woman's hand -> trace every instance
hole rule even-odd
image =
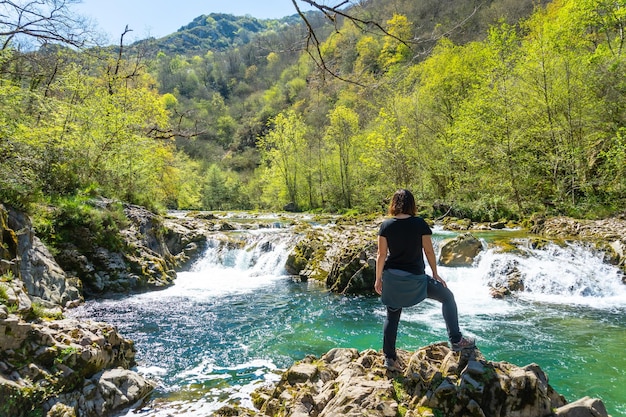
[[[430,235],[422,235],[422,242],[423,250],[429,265],[431,269],[433,278],[447,288],[446,282],[438,275],[437,268],[437,264],[434,250],[431,237]]]
[[[439,276],[438,273],[433,273],[433,277],[436,281],[440,282],[443,286],[447,288],[447,285],[444,279]]]
[[[377,278],[375,282],[375,284],[374,288],[377,294],[382,295],[382,278]]]

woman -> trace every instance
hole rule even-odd
[[[474,339],[462,336],[458,323],[457,306],[453,295],[437,271],[436,259],[431,238],[432,232],[430,228],[422,218],[416,216],[416,206],[414,196],[407,189],[400,189],[393,195],[389,208],[389,215],[393,217],[382,222],[378,235],[378,251],[377,256],[375,289],[377,293],[382,295],[382,301],[387,307],[387,317],[384,324],[383,335],[383,350],[385,357],[385,367],[397,370],[396,340],[398,326],[402,308],[414,305],[426,298],[434,299],[442,303],[442,311],[451,345],[454,351],[475,347]],[[424,252],[432,273],[432,277],[425,275]]]

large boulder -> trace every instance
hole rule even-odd
[[[97,417],[113,415],[132,406],[149,395],[154,389],[156,384],[133,371],[121,368],[103,370],[85,381],[81,389],[54,398],[46,403],[44,409],[57,410],[62,409],[81,417]],[[50,411],[47,417],[52,417]]]
[[[375,278],[375,260],[377,248],[375,237],[378,229],[376,225],[356,223],[357,224],[331,224],[321,228],[310,227],[300,233],[299,240],[289,255],[285,267],[288,273],[306,279],[315,279],[324,283],[334,292],[347,294],[366,293],[373,293]]]
[[[555,417],[601,417],[607,415],[607,411],[601,400],[589,397],[585,397],[574,402],[565,405],[556,409],[555,413]]]
[[[334,292],[345,294],[354,294],[371,292],[374,286],[376,264],[374,255],[376,252],[376,246],[375,242],[368,241],[349,247],[345,247],[339,256],[333,260],[333,263],[326,279],[326,285]]]
[[[210,220],[216,219],[214,216],[207,219],[179,218],[165,217],[163,225],[165,229],[164,236],[163,236],[165,244],[169,251],[174,257],[175,261],[178,266],[177,270],[181,270],[189,265],[191,261],[198,257],[207,245],[207,238],[212,228],[213,224]]]
[[[455,267],[468,267],[472,265],[476,257],[483,249],[482,243],[470,233],[465,233],[453,239],[447,240],[442,244],[438,263],[444,266]]]
[[[525,288],[523,275],[519,269],[519,262],[516,260],[511,260],[501,261],[497,260],[493,265],[488,275],[489,279],[488,284],[490,291],[491,297],[500,299],[517,292],[523,292]]]

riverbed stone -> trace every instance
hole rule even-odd
[[[516,260],[503,260],[505,261],[496,260],[493,264],[491,269],[488,274],[488,284],[490,291],[490,295],[494,298],[502,299],[514,293],[524,291],[524,277],[519,268],[519,262]]]
[[[467,267],[471,266],[478,255],[483,249],[482,243],[470,233],[465,233],[457,237],[446,241],[442,243],[438,264],[451,267]]]
[[[61,403],[56,403],[50,410],[46,415],[46,417],[76,417],[76,413],[75,408]]]
[[[343,248],[343,250],[334,260],[326,279],[326,285],[334,292],[345,294],[351,294],[367,292],[372,290],[375,280],[375,261],[374,254],[376,250],[376,243],[369,240],[365,242],[352,242],[353,246]]]
[[[601,400],[595,398],[583,397],[583,398],[563,406],[556,409],[555,413],[555,417],[608,417],[607,411]]]

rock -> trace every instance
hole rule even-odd
[[[298,207],[297,206],[294,202],[290,202],[283,206],[283,210],[289,212],[296,212],[298,211]]]
[[[488,275],[489,277],[488,285],[490,288],[490,293],[493,298],[504,298],[514,292],[523,292],[525,288],[523,276],[518,268],[519,262],[515,260],[511,260],[507,261],[495,261]]]
[[[174,255],[179,269],[183,269],[188,266],[191,260],[200,255],[202,250],[207,247],[207,238],[209,227],[213,226],[212,222],[204,221],[202,219],[211,220],[217,218],[211,214],[204,216],[199,216],[198,219],[190,218],[179,219],[165,218],[163,223],[166,230],[164,234],[165,243],[170,253]]]
[[[334,292],[346,294],[372,293],[375,280],[375,259],[377,247],[375,238],[378,227],[373,223],[363,224],[355,221],[350,224],[332,224],[322,228],[308,228],[300,234],[299,240],[289,255],[285,265],[286,271],[291,275],[303,277],[304,280],[313,279],[323,282]]]
[[[607,411],[603,403],[598,399],[587,397],[585,397],[572,403],[563,406],[556,409],[555,414],[556,417],[608,417]]]
[[[227,222],[223,222],[219,227],[219,231],[231,231],[236,230],[236,227],[233,225]]]
[[[508,224],[504,221],[500,221],[496,222],[493,222],[489,224],[489,226],[491,229],[498,230],[504,229],[507,225]]]
[[[33,328],[33,324],[20,320],[16,315],[9,315],[0,321],[0,351],[14,351],[22,346],[28,337]],[[10,372],[6,371],[4,373],[8,374]],[[6,356],[10,357],[11,353]]]
[[[311,230],[301,236],[299,240],[289,255],[284,266],[288,274],[295,275],[299,275],[301,271],[308,270],[315,271],[319,265],[314,264],[316,260],[324,259],[328,248],[324,243],[325,236],[321,235],[320,231]],[[312,273],[307,275],[311,277]],[[326,275],[323,276],[325,280]]]
[[[0,271],[3,275],[11,270],[12,275],[22,285],[13,286],[15,294],[22,294],[21,286],[23,285],[24,289],[23,293],[33,301],[47,307],[63,306],[82,300],[80,282],[68,276],[58,264],[47,248],[35,234],[29,217],[25,214],[4,206],[0,204],[0,234],[4,243],[2,255],[3,262]],[[20,306],[25,305],[21,299]],[[19,292],[15,289],[20,287]]]
[[[77,415],[84,416],[79,399],[85,396],[85,380],[92,380],[93,389],[86,390],[104,392],[105,388],[113,393],[111,398],[107,399],[102,395],[103,403],[112,403],[106,410],[113,410],[142,398],[154,386],[127,369],[135,365],[135,349],[132,342],[121,337],[115,327],[104,323],[86,322],[70,319],[35,322],[27,322],[16,315],[10,315],[0,321],[0,349],[2,360],[0,367],[0,398],[11,398],[12,402],[0,402],[0,415],[24,415],[28,410],[43,409],[55,413],[67,412],[69,408],[55,405],[61,403],[77,410]],[[125,370],[111,374],[106,371],[119,367]],[[111,376],[93,381],[96,374]],[[8,414],[7,408],[10,403],[13,410]]]
[[[445,242],[442,245],[439,259],[439,263],[444,266],[455,267],[471,266],[473,263],[477,255],[483,250],[482,243],[472,235],[467,233]]]
[[[76,413],[74,408],[67,405],[61,403],[57,403],[49,410],[45,417],[76,417]]]
[[[156,384],[147,380],[135,372],[121,368],[116,368],[100,372],[84,382],[82,390],[67,394],[61,395],[53,401],[57,401],[52,407],[49,413],[60,404],[70,409],[76,409],[79,416],[84,417],[98,417],[116,414],[142,400],[152,392]]]
[[[368,292],[372,290],[375,282],[375,260],[374,255],[376,251],[376,244],[372,241],[360,244],[353,243],[353,247],[345,247],[341,253],[334,259],[326,280],[327,286],[334,292],[345,294],[351,294]]]
[[[466,219],[461,219],[454,217],[446,217],[443,221],[443,226],[445,230],[460,231],[464,231],[469,230],[472,226],[472,220],[465,218]]]
[[[32,300],[39,303],[50,307],[55,306],[63,306],[77,300],[82,300],[81,288],[81,284],[77,279],[69,277],[66,274],[57,263],[47,248],[35,235],[31,240],[31,249],[25,252],[21,261],[21,278],[25,285],[28,293]]]
[[[23,283],[19,280],[11,280],[13,281],[4,282],[0,284],[4,288],[6,295],[6,304],[9,306],[13,306],[17,312],[21,313],[25,313],[31,310],[32,306],[32,302],[25,289]]]
[[[397,416],[402,409],[402,415],[415,417],[440,415],[448,417],[487,416],[550,417],[557,410],[557,416],[579,417],[578,414],[558,414],[562,411],[580,408],[594,414],[580,414],[580,417],[594,416],[607,417],[600,400],[584,399],[567,407],[564,398],[553,390],[545,373],[535,364],[520,367],[504,362],[487,361],[478,350],[451,351],[445,342],[427,346],[415,352],[398,351],[399,362],[405,367],[403,372],[390,372],[383,367],[383,354],[372,350],[359,352],[354,349],[333,349],[318,359],[310,356],[288,369],[275,387],[261,388],[252,394],[258,411],[240,410],[235,414],[226,414],[237,410],[223,410],[223,415],[256,416],[271,416],[279,414],[286,417],[305,416]]]

